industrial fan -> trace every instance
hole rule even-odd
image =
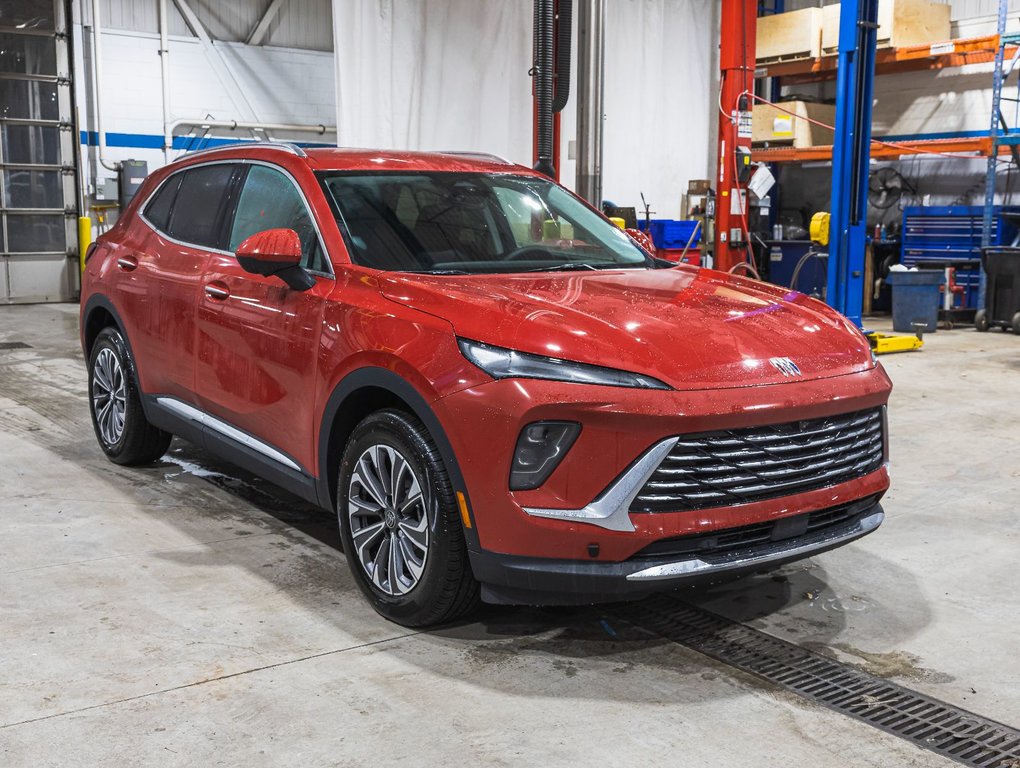
[[[905,190],[912,193],[916,192],[915,188],[903,177],[901,173],[891,166],[885,166],[874,171],[869,175],[868,190],[868,200],[870,205],[878,209],[885,210],[896,204],[901,198]]]

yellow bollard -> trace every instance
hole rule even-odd
[[[87,251],[92,242],[92,219],[86,215],[78,218],[78,229],[79,251],[80,270],[84,273],[85,265],[85,260]]]

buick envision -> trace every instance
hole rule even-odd
[[[408,627],[432,624],[463,614],[478,601],[553,604],[625,599],[699,580],[730,578],[835,548],[875,529],[884,518],[879,499],[888,487],[885,408],[891,385],[859,331],[841,315],[805,295],[733,275],[658,261],[596,211],[554,182],[526,168],[485,156],[298,148],[269,144],[223,148],[189,155],[153,173],[115,225],[89,250],[83,282],[81,326],[93,423],[100,446],[112,461],[130,465],[157,461],[177,434],[338,514],[344,552],[355,580],[379,613]]]

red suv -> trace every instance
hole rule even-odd
[[[269,144],[216,149],[190,155],[152,174],[114,228],[89,251],[80,319],[94,426],[101,447],[115,463],[140,464],[159,459],[177,434],[338,514],[344,551],[357,583],[380,614],[409,627],[443,622],[467,611],[477,601],[548,604],[624,599],[698,580],[716,580],[768,568],[843,544],[875,529],[884,518],[879,500],[888,487],[885,410],[891,384],[856,327],[825,305],[796,292],[718,272],[658,261],[586,203],[532,170],[488,156],[299,148]]]

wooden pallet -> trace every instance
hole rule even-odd
[[[756,62],[758,66],[764,66],[788,63],[793,63],[805,61],[811,61],[819,57],[807,52],[803,52],[798,54],[790,54],[765,58],[757,58]]]
[[[800,10],[760,17],[757,22],[756,49],[756,57],[764,63],[818,58],[821,54],[822,11],[819,7]]]
[[[899,48],[923,45],[949,40],[951,36],[950,14],[952,9],[948,4],[923,0],[882,0],[879,5],[877,43],[878,48]],[[839,25],[841,5],[837,3],[822,8],[822,26],[821,49],[824,54],[835,54],[838,50]]]

